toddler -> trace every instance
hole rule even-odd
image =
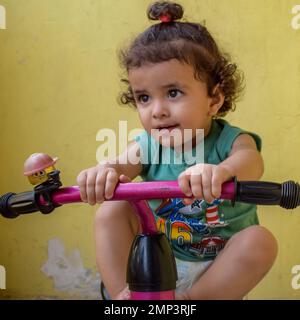
[[[96,214],[95,229],[97,265],[106,288],[112,299],[128,299],[129,293],[126,283],[126,271],[128,255],[133,239],[140,230],[139,222],[130,204],[125,201],[109,201],[117,184],[121,182],[126,183],[140,175],[144,181],[159,180],[177,180],[182,191],[190,198],[149,201],[159,229],[167,235],[175,254],[179,278],[177,284],[176,299],[241,299],[259,283],[272,266],[277,254],[277,243],[272,234],[265,228],[259,225],[255,205],[236,203],[233,208],[229,201],[220,200],[221,184],[235,177],[239,180],[259,180],[264,172],[263,161],[260,153],[261,141],[258,135],[231,125],[222,118],[233,109],[242,87],[242,78],[236,67],[220,50],[208,30],[202,24],[180,21],[184,12],[181,5],[168,1],[155,3],[148,8],[148,18],[159,21],[137,36],[127,49],[121,52],[120,58],[128,77],[122,80],[128,86],[121,98],[122,103],[132,105],[136,108],[142,125],[145,130],[130,143],[124,153],[112,160],[82,171],[77,178],[82,200],[92,205],[102,203]],[[204,145],[204,154],[197,154],[197,148]],[[128,161],[136,156],[140,157],[138,162]],[[184,137],[186,131],[190,132],[189,139]]]

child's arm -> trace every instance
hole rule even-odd
[[[198,164],[189,168],[179,175],[178,181],[179,185],[184,193],[189,196],[193,195],[197,199],[204,199],[209,202],[216,198],[219,198],[221,194],[221,187],[224,182],[227,181],[236,176],[238,180],[257,180],[262,176],[264,169],[263,160],[256,147],[254,139],[249,134],[241,134],[236,138],[228,158],[219,164],[218,165],[204,164]],[[184,199],[187,204],[192,202],[193,200]]]
[[[112,197],[116,186],[119,182],[128,182],[140,174],[142,170],[142,166],[139,159],[140,152],[139,149],[139,145],[134,141],[127,146],[126,150],[115,159],[99,164],[94,167],[81,171],[76,179],[79,186],[82,201],[87,202],[92,205],[103,202],[103,201]],[[135,159],[138,161],[129,161]]]
[[[221,163],[220,162],[220,166],[226,169],[230,172],[232,176],[236,176],[238,180],[259,180],[263,174],[264,170],[264,166],[263,159],[261,155],[258,151],[254,139],[250,135],[246,134],[242,134],[238,136],[233,144],[233,146],[228,158]]]

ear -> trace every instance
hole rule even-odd
[[[225,97],[218,83],[213,90],[213,93],[211,98],[211,102],[209,108],[209,115],[212,116],[216,115],[219,110],[222,106],[224,102],[225,98]]]

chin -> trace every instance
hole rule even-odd
[[[170,148],[175,148],[183,146],[183,144],[182,139],[176,139],[173,137],[160,137],[154,140],[158,141],[163,147]]]

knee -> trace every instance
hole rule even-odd
[[[275,261],[278,252],[278,248],[277,241],[271,232],[265,228],[261,226],[252,226],[248,228],[243,230],[240,235],[236,234],[236,240],[238,240],[238,245],[240,248],[241,255],[241,259],[248,264],[253,266],[253,268],[259,268],[261,267],[266,269],[266,271],[269,270]]]
[[[107,201],[102,203],[96,212],[95,217],[95,229],[104,228],[111,228],[109,227],[115,228],[116,224],[121,223],[128,223],[134,228],[137,223],[137,218],[133,209],[127,201]]]
[[[112,221],[113,221],[120,216],[121,216],[121,213],[125,214],[126,208],[126,203],[122,201],[115,202],[109,201],[107,201],[102,203],[96,212],[95,217],[95,225],[100,224],[102,225],[103,223],[108,224]]]
[[[109,221],[111,221],[114,211],[110,203],[106,202],[103,202],[99,207],[96,212],[95,217],[95,225],[103,225],[103,223],[109,223]]]

